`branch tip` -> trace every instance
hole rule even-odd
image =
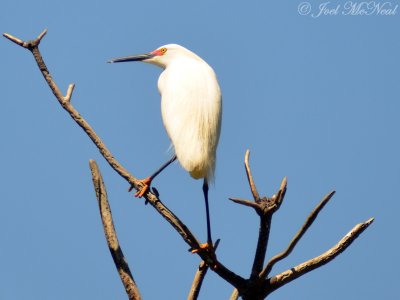
[[[302,226],[293,238],[285,250],[271,258],[264,269],[262,271],[259,276],[261,278],[265,278],[269,273],[272,269],[275,264],[280,261],[287,257],[293,250],[299,241],[306,232],[311,226],[316,219],[319,213],[329,201],[335,193],[335,191],[332,191],[323,198],[320,202],[313,210],[309,215],[306,220]]]
[[[92,174],[95,172],[97,172],[98,174],[99,170],[99,169],[96,161],[92,159],[90,159],[89,162],[89,166],[92,172]]]
[[[247,149],[245,155],[245,161],[244,159],[246,173],[249,184],[254,200],[257,201],[261,198],[260,197],[257,191],[253,178],[250,167],[249,162],[250,151],[251,150]]]
[[[282,181],[279,189],[277,193],[272,196],[273,201],[274,201],[278,208],[280,206],[286,193],[287,185],[287,177],[284,177]]]
[[[75,83],[74,85],[73,83],[69,85],[67,91],[66,96],[64,98],[65,101],[70,102],[71,98],[75,85]]]
[[[238,204],[239,204],[250,207],[254,208],[257,211],[261,210],[260,209],[259,205],[255,202],[248,200],[236,198],[229,198],[229,200],[230,200]]]
[[[282,181],[280,186],[280,190],[286,190],[287,188],[287,177],[285,176]]]
[[[372,217],[365,222],[364,223],[369,226],[369,225],[373,223],[375,219],[376,218]]]
[[[248,148],[245,153],[245,163],[248,163],[250,154],[250,150]]]
[[[3,33],[3,36],[16,44],[25,48],[25,42],[15,37],[10,34],[6,33]]]
[[[283,272],[268,279],[268,285],[269,293],[296,279],[313,270],[323,265],[328,263],[348,248],[368,227],[374,220],[374,218],[369,218],[366,222],[355,225],[338,243],[325,252],[320,255],[305,262],[304,262],[297,266]]]
[[[39,35],[37,38],[38,42],[40,42],[42,38],[46,35],[48,30],[46,29],[44,29]]]
[[[315,211],[318,215],[319,212],[325,205],[334,195],[336,192],[337,191],[332,191],[326,195],[317,206],[312,213],[312,215]]]
[[[219,237],[215,242],[214,245],[214,250],[217,250],[219,244],[221,240]]]

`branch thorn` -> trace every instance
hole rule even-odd
[[[260,197],[257,191],[253,178],[250,167],[249,162],[250,151],[251,150],[247,149],[245,155],[245,165],[246,173],[251,190],[254,200],[257,201],[261,198]]]
[[[44,29],[39,35],[36,40],[38,40],[39,44],[41,40],[45,35],[46,35],[48,30],[46,29]]]
[[[3,36],[16,44],[20,46],[25,47],[24,42],[25,44],[25,42],[7,33],[3,33]]]
[[[66,102],[70,102],[71,98],[75,85],[75,83],[74,85],[73,83],[69,85],[67,90],[66,97],[65,95],[64,99]]]

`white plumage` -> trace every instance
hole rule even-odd
[[[216,160],[216,150],[220,133],[222,108],[221,107],[221,94],[216,76],[212,68],[198,56],[184,47],[174,44],[169,44],[158,48],[150,53],[113,59],[109,62],[141,61],[156,65],[164,69],[158,80],[158,88],[161,95],[161,109],[163,122],[175,152],[175,156],[152,175],[140,181],[144,187],[134,195],[141,197],[148,191],[151,181],[167,166],[177,158],[184,169],[189,172],[192,177],[196,179],[204,178],[203,189],[206,204],[207,226],[207,243],[202,245],[196,251],[203,249],[212,249],[211,231],[208,200],[208,182],[213,180]]]
[[[222,108],[221,107],[221,93],[216,76],[212,68],[203,60],[193,52],[177,44],[170,44],[160,47],[150,53],[113,59],[109,62],[141,61],[159,66],[164,69],[158,80],[158,88],[161,95],[161,107],[163,122],[173,146],[178,160],[183,167],[195,179],[204,178],[209,181],[213,180],[215,167],[216,151],[220,133]]]
[[[178,160],[183,167],[194,179],[207,178],[210,182],[213,178],[215,168],[216,150],[220,133],[221,115],[221,92],[214,71],[206,62],[190,51],[178,45],[165,45],[167,51],[162,58],[155,63],[165,68],[159,78],[158,86],[161,97],[161,107],[163,122],[174,148]]]

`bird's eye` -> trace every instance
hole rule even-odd
[[[164,46],[164,48],[161,48],[160,51],[163,55],[164,54],[168,51],[167,50]]]

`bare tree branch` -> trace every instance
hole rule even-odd
[[[255,280],[259,275],[262,270],[267,250],[270,232],[273,213],[279,208],[282,202],[286,192],[287,185],[287,181],[286,177],[282,180],[280,188],[276,194],[271,198],[264,197],[258,200],[258,204],[260,205],[261,214],[259,214],[260,218],[259,233],[256,250],[253,262],[252,271],[251,270],[250,280]]]
[[[25,42],[9,34],[5,33],[2,35],[5,37],[18,45],[27,49],[29,49],[35,46],[38,46],[42,38],[46,35],[47,31],[47,29],[44,29],[39,35],[37,38],[31,41]]]
[[[239,293],[237,289],[234,289],[231,295],[229,300],[237,300],[239,297]]]
[[[42,57],[38,47],[42,38],[48,32],[45,29],[37,38],[31,41],[25,42],[5,32],[3,36],[20,46],[25,48],[31,51],[38,66],[42,74],[56,98],[61,105],[70,115],[75,122],[83,129],[99,150],[102,155],[113,169],[131,185],[137,190],[141,189],[142,184],[121,165],[115,158],[92,128],[87,122],[71,104],[70,100],[74,86],[70,85],[64,98],[59,88],[53,79]],[[160,200],[156,195],[149,191],[144,196],[146,200],[152,205],[163,218],[167,220],[191,248],[195,249],[200,247],[200,243],[182,221],[169,210]],[[245,280],[227,268],[217,260],[214,254],[207,251],[200,251],[196,253],[211,266],[216,266],[213,270],[220,276],[235,287],[239,288],[245,286]]]
[[[238,204],[239,204],[250,207],[254,208],[256,211],[261,213],[260,210],[261,209],[259,205],[253,201],[243,199],[235,198],[229,198],[229,200],[230,200]]]
[[[286,249],[282,252],[276,255],[269,261],[267,265],[260,274],[260,278],[265,278],[269,273],[277,262],[287,257],[291,253],[298,242],[308,229],[313,223],[317,217],[319,213],[324,207],[332,197],[336,191],[332,191],[332,192],[325,196],[321,201],[314,209],[310,214],[301,228],[294,237]]]
[[[91,126],[87,122],[71,104],[70,102],[72,94],[74,88],[74,84],[70,84],[65,97],[63,95],[61,91],[53,79],[42,57],[38,47],[41,40],[47,32],[47,28],[35,39],[31,41],[25,42],[7,33],[2,34],[7,38],[17,44],[31,51],[38,66],[44,78],[58,101],[61,105],[70,115],[75,122],[83,129],[99,150],[102,155],[114,170],[131,184],[137,187],[138,183],[137,179],[128,172],[113,156],[106,146],[97,135]]]
[[[103,179],[97,164],[94,160],[90,160],[90,167],[95,191],[98,203],[104,231],[108,246],[118,272],[127,294],[130,300],[141,300],[140,292],[135,282],[127,262],[120,246],[114,226],[111,211],[109,204],[106,190]]]
[[[267,250],[271,224],[273,214],[280,206],[286,193],[287,185],[287,181],[286,176],[282,181],[278,192],[270,198],[266,197],[260,197],[257,191],[251,171],[249,160],[249,150],[247,150],[245,156],[245,169],[251,191],[253,195],[254,201],[252,201],[236,198],[229,198],[230,200],[242,205],[253,208],[260,217],[259,233],[258,238],[257,245],[250,276],[248,284],[244,290],[234,290],[231,296],[233,300],[238,297],[239,293],[247,293],[248,290],[253,289],[251,285],[256,285],[261,286],[262,281],[259,277],[260,272],[262,271]],[[251,299],[253,295],[248,298]]]
[[[278,207],[275,209],[279,209],[279,208],[282,203],[286,193],[287,187],[287,177],[284,177],[281,183],[280,187],[278,191],[278,193],[273,195],[272,198],[275,202],[275,203]]]
[[[268,245],[269,236],[270,234],[271,222],[272,218],[269,216],[261,216],[260,219],[259,231],[259,235],[257,245],[250,277],[252,280],[258,277],[259,274],[262,269],[264,262]]]
[[[249,184],[253,197],[256,202],[259,201],[260,197],[258,193],[254,182],[249,164],[249,162],[250,150],[247,150],[245,154],[245,168],[247,177]]]
[[[70,102],[72,95],[75,85],[74,84],[70,84],[67,91],[66,96],[64,98],[65,101]]]
[[[200,290],[204,279],[207,273],[209,267],[205,261],[201,261],[199,265],[195,275],[193,281],[187,300],[197,300],[199,295]],[[219,240],[218,238],[214,244],[214,250],[216,251],[220,242],[220,238]]]
[[[287,183],[286,176],[282,181],[279,191],[270,198],[266,197],[261,198],[256,188],[249,164],[249,149],[245,155],[245,170],[254,201],[235,198],[229,198],[234,202],[254,209],[260,218],[260,224],[258,241],[250,278],[245,279],[230,270],[217,260],[214,251],[198,251],[197,253],[203,260],[194,280],[189,300],[196,299],[208,266],[221,277],[235,287],[230,299],[235,300],[240,296],[245,300],[263,299],[271,293],[289,282],[329,262],[342,252],[373,222],[373,218],[357,225],[336,245],[326,252],[291,269],[267,279],[266,278],[276,263],[289,255],[303,235],[312,224],[319,213],[335,192],[328,194],[314,210],[285,250],[272,258],[262,270],[267,249],[272,217],[275,211],[279,209],[282,203],[286,192]],[[70,84],[64,97],[46,66],[39,50],[39,44],[48,31],[44,30],[36,39],[26,42],[6,33],[2,34],[8,39],[18,45],[31,51],[40,70],[48,85],[62,107],[69,113],[72,118],[86,133],[112,168],[132,186],[137,190],[142,189],[142,183],[125,169],[114,157],[92,128],[71,104],[71,100],[75,84]],[[104,229],[112,256],[130,299],[140,299],[140,295],[120,248],[112,222],[111,214],[103,181],[101,175],[95,162],[91,160],[90,164],[94,183],[101,213]],[[166,219],[188,245],[193,249],[198,249],[200,244],[196,238],[181,220],[170,211],[161,201],[157,193],[148,191],[144,196],[147,202],[151,204],[162,217]]]
[[[324,253],[299,265],[274,276],[266,281],[265,286],[266,296],[271,293],[277,289],[299,277],[331,261],[344,251],[357,239],[359,235],[371,225],[375,218],[371,218],[365,222],[357,224],[352,230],[348,233],[334,246],[330,249]]]

